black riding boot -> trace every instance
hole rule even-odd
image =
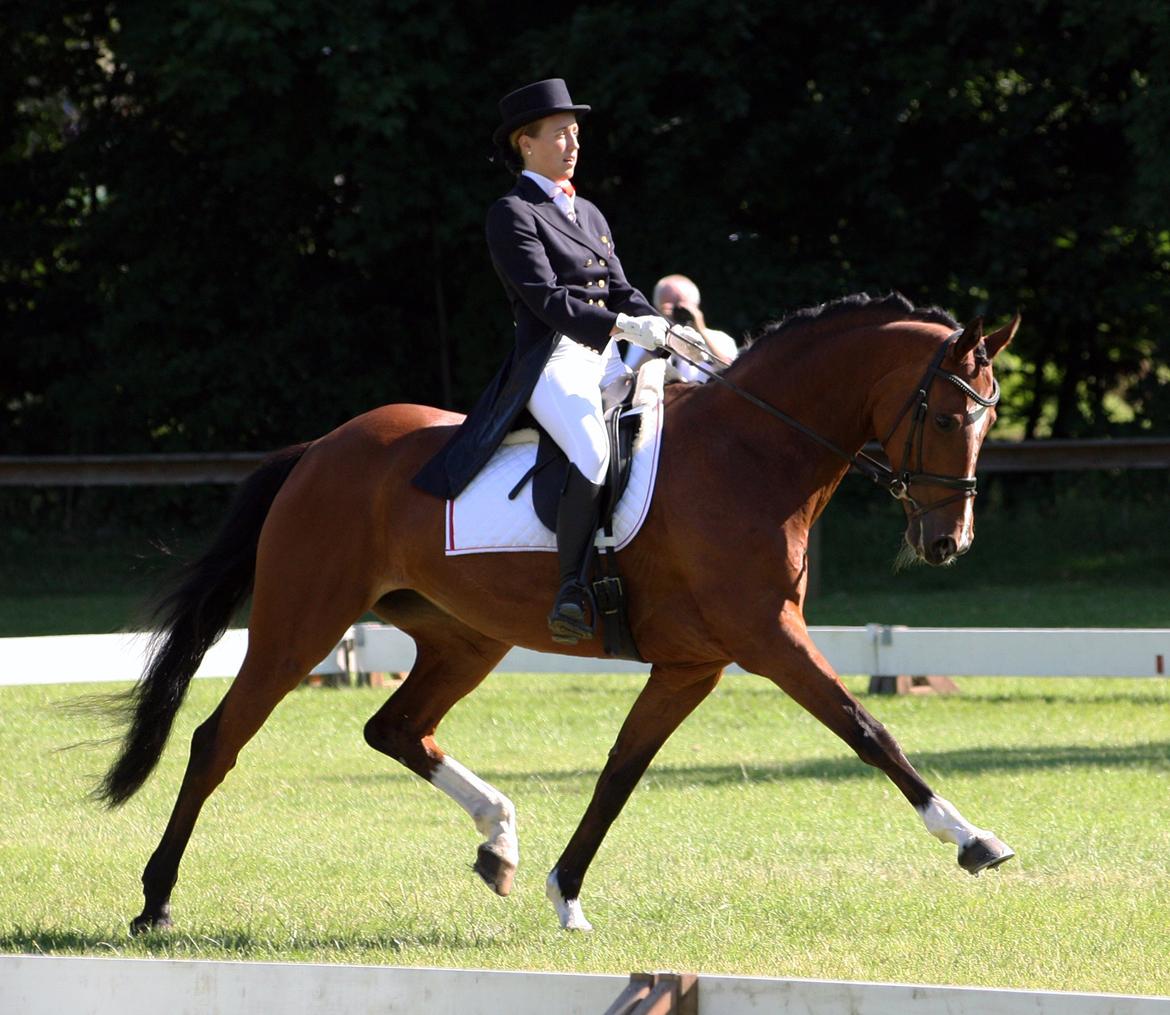
[[[560,588],[548,622],[554,641],[569,644],[592,638],[595,627],[591,595],[583,580],[583,576],[596,532],[602,487],[587,480],[575,466],[570,463],[558,507],[556,531],[560,576]]]

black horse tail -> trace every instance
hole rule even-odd
[[[209,647],[220,638],[252,590],[259,533],[278,492],[308,447],[307,442],[275,453],[240,485],[226,520],[211,546],[201,557],[185,566],[175,577],[173,588],[159,599],[150,614],[153,631],[148,668],[131,690],[113,697],[113,708],[128,725],[119,755],[94,792],[95,797],[112,808],[124,803],[141,787],[158,762],[192,678]]]

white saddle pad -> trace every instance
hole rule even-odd
[[[540,522],[532,506],[530,486],[526,485],[513,501],[507,495],[536,461],[538,434],[533,428],[512,433],[457,499],[446,501],[446,556],[490,552],[556,551],[555,535]],[[644,366],[638,376],[632,409],[642,413],[642,421],[634,442],[634,453],[629,482],[615,511],[613,542],[619,551],[636,535],[648,512],[654,488],[660,449],[663,414],[663,377],[666,360],[654,359]],[[598,533],[595,544],[600,547],[607,543],[603,532]]]

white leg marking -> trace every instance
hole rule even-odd
[[[962,817],[953,804],[941,797],[933,796],[930,802],[920,810],[920,814],[928,831],[941,841],[957,845],[961,850],[976,839],[990,837],[991,833],[973,826]]]
[[[431,775],[431,783],[458,803],[472,818],[477,828],[486,838],[488,847],[501,858],[515,866],[519,863],[518,840],[514,805],[507,797],[449,756],[445,756]]]
[[[549,874],[546,883],[546,894],[554,906],[562,928],[567,930],[592,931],[593,927],[584,915],[579,899],[565,900],[559,888],[555,867]]]

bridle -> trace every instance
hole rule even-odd
[[[714,370],[685,356],[680,357],[748,401],[818,443],[909,507],[911,519],[919,518],[928,512],[959,500],[974,498],[977,492],[976,476],[949,476],[923,471],[923,439],[929,411],[929,392],[935,379],[940,378],[960,389],[978,407],[964,417],[964,424],[975,422],[1001,399],[998,381],[993,378],[993,388],[989,396],[983,396],[963,379],[941,368],[942,361],[963,332],[961,328],[954,331],[941,345],[882,442],[884,447],[908,414],[913,413],[903,449],[901,467],[894,469],[862,452],[850,454],[799,421],[752,394]],[[913,484],[942,487],[957,492],[922,506],[908,491]],[[671,325],[668,330],[674,338],[706,358],[706,350],[682,335]],[[912,468],[910,462],[916,458],[916,466]]]
[[[940,346],[916,388],[882,442],[886,444],[907,414],[914,411],[903,448],[902,467],[896,472],[870,459],[884,474],[877,480],[897,499],[909,504],[911,518],[918,518],[927,512],[962,499],[973,498],[977,492],[976,476],[947,476],[923,471],[923,438],[929,411],[928,396],[933,379],[940,378],[959,388],[967,398],[975,402],[978,407],[964,416],[964,425],[976,422],[987,410],[998,403],[1000,396],[998,381],[993,377],[993,387],[989,396],[983,396],[964,380],[940,367],[946,354],[962,333],[963,329],[958,329]],[[954,494],[922,506],[908,492],[912,483],[955,490]],[[916,471],[909,469],[911,458],[916,456]]]

